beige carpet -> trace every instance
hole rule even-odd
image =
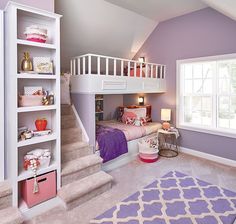
[[[108,209],[112,207],[117,203],[148,184],[155,179],[164,175],[169,171],[176,170],[193,176],[228,189],[231,190],[236,191],[236,168],[232,168],[187,155],[181,153],[179,156],[171,159],[161,158],[158,162],[151,164],[146,164],[136,160],[122,167],[109,173],[114,177],[115,182],[113,185],[112,189],[101,195],[72,210],[67,212],[60,208],[59,207],[30,221],[26,222],[28,224],[40,224],[44,223],[57,224],[88,224],[91,219],[99,215]]]

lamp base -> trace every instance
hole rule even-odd
[[[170,129],[170,123],[168,122],[163,122],[162,127],[162,129],[166,130]]]

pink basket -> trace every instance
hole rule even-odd
[[[33,206],[38,204],[42,202],[50,199],[54,197],[56,197],[56,171],[53,171],[46,174],[38,176],[37,179],[39,188],[39,192],[38,192],[34,194],[33,192],[34,182],[34,178],[28,179],[23,181],[22,184],[22,197],[23,199],[26,203],[29,208],[33,207]]]
[[[19,106],[22,107],[38,106],[42,106],[43,105],[42,103],[42,99],[43,97],[39,95],[20,95],[19,98]]]

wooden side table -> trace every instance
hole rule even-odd
[[[177,156],[179,151],[178,140],[179,135],[178,131],[176,128],[177,131],[168,131],[161,129],[159,129],[157,135],[158,133],[159,145],[159,153],[157,153],[161,156],[169,158]]]

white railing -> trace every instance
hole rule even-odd
[[[71,74],[74,75],[87,75],[116,76],[127,77],[148,78],[161,79],[165,79],[166,67],[165,65],[152,63],[142,62],[120,58],[106,56],[93,54],[86,54],[72,58],[70,62]]]

